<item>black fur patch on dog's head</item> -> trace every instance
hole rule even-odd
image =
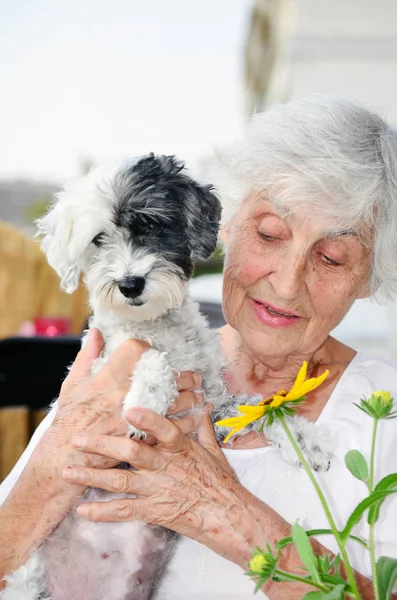
[[[157,156],[150,154],[118,172],[113,186],[117,200],[115,208],[114,221],[117,227],[127,231],[135,246],[139,245],[162,255],[182,268],[187,278],[191,276],[195,259],[207,259],[216,248],[221,212],[220,202],[210,186],[203,186],[192,179],[184,170],[184,165],[173,156]]]

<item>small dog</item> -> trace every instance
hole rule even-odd
[[[217,334],[211,329],[188,294],[188,285],[196,259],[208,259],[216,247],[221,211],[220,202],[211,187],[201,185],[191,178],[182,164],[172,156],[157,156],[150,154],[123,165],[99,167],[68,185],[57,196],[48,214],[38,221],[39,234],[43,236],[42,247],[50,263],[60,276],[62,288],[71,293],[77,288],[81,271],[88,289],[92,315],[90,323],[103,333],[105,349],[93,368],[97,370],[115,348],[130,337],[147,341],[152,348],[144,353],[136,367],[130,389],[124,401],[124,411],[140,404],[165,415],[176,396],[175,371],[194,370],[203,376],[202,390],[205,401],[214,404],[213,421],[236,414],[237,404],[258,402],[262,397],[230,397],[225,386],[225,368]],[[7,587],[0,595],[1,600],[141,600],[154,599],[178,539],[178,535],[164,528],[139,522],[113,523],[92,523],[79,518],[74,508],[25,565],[7,578]],[[330,453],[319,432],[302,418],[294,417],[290,422],[310,463],[319,469],[327,469]],[[265,432],[290,462],[298,463],[276,423]],[[105,500],[116,495],[89,488],[81,501]],[[228,432],[226,428],[216,428],[218,440],[222,441]],[[135,429],[129,433],[139,438],[145,435]],[[257,421],[244,431],[259,429]]]

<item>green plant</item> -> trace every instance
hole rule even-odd
[[[375,475],[374,470],[377,432],[379,420],[397,418],[397,411],[393,411],[393,400],[390,393],[382,390],[373,393],[368,399],[364,398],[356,406],[374,420],[369,465],[362,453],[357,450],[350,450],[345,457],[345,464],[352,475],[365,483],[369,493],[354,509],[347,520],[343,529],[338,531],[331,511],[319,484],[291,432],[285,417],[295,413],[294,405],[302,402],[305,398],[304,394],[318,386],[326,378],[327,372],[318,378],[305,381],[307,364],[304,363],[290,392],[281,391],[264,400],[254,407],[241,406],[237,408],[244,415],[217,422],[220,425],[233,427],[231,435],[253,420],[263,418],[262,425],[271,423],[276,419],[280,422],[315,490],[326,515],[330,528],[305,531],[303,527],[297,523],[292,526],[291,535],[279,541],[273,550],[267,542],[266,549],[255,548],[246,573],[256,581],[255,593],[270,579],[276,582],[296,581],[303,582],[315,589],[304,596],[304,600],[343,600],[347,598],[361,599],[354,573],[346,547],[348,540],[353,540],[361,545],[370,553],[372,572],[372,581],[376,600],[389,600],[392,596],[392,590],[397,578],[397,559],[383,556],[376,561],[375,552],[375,526],[383,502],[388,496],[397,492],[397,474],[388,475],[375,484]],[[280,569],[278,565],[282,549],[293,543],[303,564],[303,572],[293,573]],[[334,535],[340,552],[335,556],[315,554],[310,540],[311,536]],[[351,533],[354,527],[362,518],[366,515],[370,530],[369,544]],[[345,575],[340,571],[342,562]]]

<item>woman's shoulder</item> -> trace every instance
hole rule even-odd
[[[368,398],[374,392],[381,390],[389,391],[397,402],[397,364],[388,358],[365,351],[359,350],[344,372],[332,393],[324,411],[323,417],[340,419],[347,418],[350,423],[365,427],[370,420],[365,414],[358,410],[356,406],[362,398]],[[393,431],[395,426],[393,420]]]
[[[359,350],[346,372],[351,378],[364,377],[373,383],[376,389],[382,389],[391,388],[397,391],[397,363],[388,358],[365,351]]]

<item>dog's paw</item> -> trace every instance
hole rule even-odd
[[[130,439],[138,440],[142,440],[146,438],[147,434],[144,432],[136,428],[132,425],[128,423],[128,427],[127,434]]]
[[[332,452],[331,441],[322,429],[314,424],[299,416],[288,418],[288,426],[302,453],[307,462],[312,469],[317,472],[324,472],[328,471],[331,465]],[[286,436],[281,424],[276,421],[271,426],[266,428],[266,435],[274,446],[278,447],[284,459],[287,462],[296,466],[302,466],[298,456],[290,442]]]

